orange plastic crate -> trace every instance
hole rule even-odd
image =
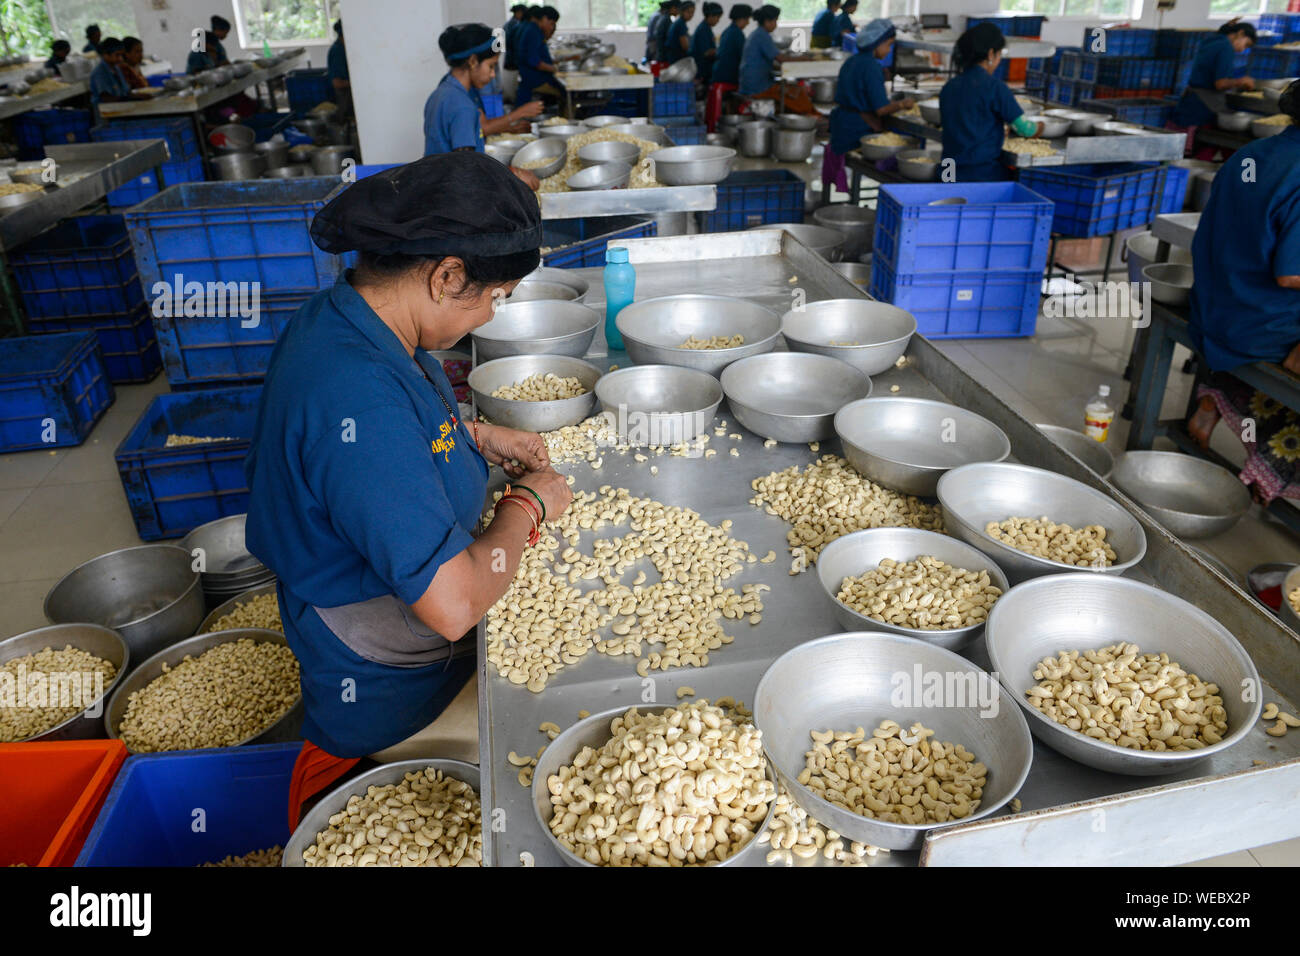
[[[1023,83],[1026,77],[1027,65],[1027,59],[1023,58],[1012,58],[1008,60],[1008,82],[1013,83]]]
[[[77,858],[109,790],[128,752],[121,740],[88,740],[41,743],[0,744],[0,863],[0,867],[23,863],[29,866],[71,866]]]

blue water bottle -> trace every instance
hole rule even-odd
[[[605,336],[609,350],[624,350],[624,343],[616,325],[616,317],[622,309],[633,301],[634,296],[636,276],[634,267],[630,264],[627,247],[607,247],[603,279],[606,301]]]

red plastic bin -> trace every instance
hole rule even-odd
[[[121,740],[88,740],[38,743],[0,744],[0,791],[5,797],[0,803],[0,867],[18,864],[33,866],[72,866],[77,858],[119,770],[128,755]]]

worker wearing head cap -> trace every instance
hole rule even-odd
[[[820,116],[807,91],[801,84],[785,85],[773,82],[773,70],[782,62],[809,59],[807,55],[783,53],[772,36],[777,27],[781,9],[771,4],[766,4],[754,10],[753,17],[757,27],[745,40],[739,68],[739,92],[754,99],[768,99],[783,100],[782,106],[784,111],[816,116]]]
[[[833,183],[847,192],[848,186],[844,168],[844,155],[858,146],[861,137],[884,129],[883,119],[914,104],[910,98],[892,102],[886,89],[882,61],[888,57],[895,41],[896,29],[889,19],[875,19],[857,32],[858,52],[844,61],[838,75],[835,98],[836,106],[830,116],[830,141],[823,155],[823,182]]]
[[[484,151],[486,135],[526,129],[528,118],[538,115],[543,107],[541,101],[527,101],[502,118],[486,119],[479,93],[494,78],[499,56],[491,29],[483,24],[464,24],[448,27],[439,38],[439,45],[450,68],[426,102],[424,116],[425,156],[462,150]],[[535,190],[538,185],[537,177],[529,171],[513,168],[517,176]]]
[[[541,436],[464,419],[443,366],[428,351],[447,349],[492,318],[494,303],[538,266],[542,232],[538,200],[506,167],[480,153],[465,151],[433,156],[359,180],[324,207],[310,226],[313,240],[326,254],[358,253],[357,265],[299,309],[277,344],[268,369],[246,469],[250,497],[245,539],[250,550],[274,572],[285,635],[300,665],[306,742],[294,774],[291,804],[332,781],[363,757],[390,748],[427,727],[475,674],[473,627],[506,591],[538,528],[565,513],[571,498],[565,479],[553,470]],[[486,529],[479,529],[490,464],[502,465],[514,487]]]

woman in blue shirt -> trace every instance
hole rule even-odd
[[[450,68],[426,102],[424,113],[425,156],[463,150],[484,152],[486,136],[509,130],[516,124],[541,113],[541,101],[526,102],[505,116],[490,120],[485,117],[478,91],[488,85],[495,74],[499,56],[493,47],[494,38],[491,30],[484,23],[447,27],[439,39],[439,45]],[[539,184],[536,175],[527,170],[510,167],[513,173],[535,191]]]
[[[431,350],[446,349],[492,317],[494,303],[538,265],[542,231],[537,198],[499,163],[471,151],[432,156],[367,177],[347,188],[315,217],[310,231],[317,246],[331,254],[359,253],[358,265],[300,308],[273,351],[245,469],[250,491],[246,538],[248,548],[274,571],[285,636],[301,666],[305,745],[294,772],[291,802],[310,796],[366,757],[400,742],[428,726],[475,674],[473,628],[510,585],[525,549],[536,543],[541,525],[562,515],[572,500],[566,480],[553,469],[540,435],[461,419],[452,386]],[[479,531],[490,464],[502,465],[515,486],[486,529]]]
[[[1193,144],[1196,127],[1208,124],[1215,118],[1215,113],[1227,111],[1226,92],[1233,90],[1252,90],[1255,82],[1248,76],[1233,78],[1235,56],[1253,46],[1257,36],[1254,26],[1248,23],[1233,21],[1222,26],[1218,34],[1202,44],[1197,51],[1187,88],[1182,95],[1167,125],[1171,128],[1188,132],[1187,148],[1190,155]]]
[[[1251,433],[1254,442],[1245,443],[1246,463],[1240,475],[1263,503],[1280,496],[1300,499],[1300,421],[1295,413],[1245,385],[1227,372],[1242,365],[1259,362],[1277,363],[1300,375],[1300,125],[1300,83],[1292,83],[1279,100],[1279,110],[1292,118],[1293,124],[1276,135],[1251,142],[1231,155],[1217,174],[1192,245],[1194,280],[1190,303],[1189,329],[1197,351],[1213,374],[1198,390],[1199,406],[1188,423],[1188,431],[1204,448],[1221,417],[1238,437]],[[1246,419],[1254,419],[1254,428],[1243,429]]]
[[[518,105],[529,101],[536,94],[558,96],[562,94],[562,89],[556,78],[556,70],[547,42],[554,33],[560,14],[554,7],[544,6],[539,9],[536,20],[526,19],[517,31],[519,80],[515,100]]]
[[[693,17],[695,10],[695,3],[691,0],[686,0],[680,6],[679,16],[671,22],[668,32],[664,59],[671,64],[689,55],[690,49],[690,39],[689,22]]]
[[[841,5],[840,0],[827,0],[826,8],[818,12],[812,21],[810,47],[814,49],[822,49],[831,47],[831,30]]]
[[[730,24],[722,33],[719,39],[712,77],[714,83],[725,84],[737,89],[739,82],[740,65],[746,40],[744,31],[749,24],[754,10],[749,4],[737,3],[732,6],[729,14]]]
[[[943,159],[956,162],[956,180],[966,182],[997,181],[1010,179],[1010,172],[999,163],[1007,124],[1020,136],[1029,137],[1041,134],[1042,125],[1028,120],[1008,87],[993,75],[1001,61],[1006,39],[995,24],[983,23],[966,31],[956,42],[952,59],[956,76],[945,84],[940,93]]]
[[[723,11],[720,3],[710,1],[703,4],[702,12],[703,16],[701,23],[696,28],[691,39],[690,53],[696,63],[698,76],[706,86],[711,82],[713,65],[716,57],[716,45],[714,30],[721,17]]]
[[[858,6],[858,0],[845,0],[840,13],[835,17],[830,29],[830,45],[834,48],[842,48],[845,35],[856,33],[852,18]]]
[[[843,157],[858,145],[863,136],[883,130],[883,119],[901,110],[910,109],[914,101],[907,99],[891,102],[885,86],[884,72],[880,62],[890,54],[896,34],[895,26],[888,19],[875,19],[858,32],[859,52],[845,60],[839,71],[836,88],[836,105],[830,116],[830,140],[824,152],[823,163],[823,182],[830,182],[847,192],[848,186]]]
[[[92,103],[124,101],[130,98],[130,87],[118,68],[122,61],[123,45],[119,39],[110,37],[101,41],[98,48],[100,60],[90,75],[88,84]]]
[[[782,85],[773,81],[772,71],[777,63],[808,58],[805,56],[782,54],[772,35],[777,26],[781,10],[777,7],[768,3],[755,11],[754,18],[758,26],[746,39],[740,65],[739,93],[758,99],[782,99]],[[784,111],[810,115],[819,115],[807,91],[800,84],[788,84],[784,92]]]

